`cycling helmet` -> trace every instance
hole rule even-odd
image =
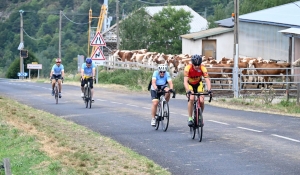
[[[59,58],[57,58],[56,61],[56,63],[61,63],[61,59]]]
[[[194,56],[193,54],[191,61],[193,65],[199,66],[202,62],[202,56],[200,55],[195,54]]]
[[[167,65],[165,64],[159,64],[158,67],[158,71],[167,71]]]
[[[86,62],[87,64],[91,64],[92,63],[92,59],[88,57],[87,59],[86,57]]]

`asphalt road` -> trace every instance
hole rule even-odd
[[[170,124],[166,133],[160,129],[156,130],[150,126],[150,113],[151,101],[150,94],[146,93],[123,92],[95,87],[95,101],[91,109],[86,109],[83,101],[80,97],[80,86],[63,85],[63,97],[59,100],[59,104],[55,104],[54,97],[50,95],[50,83],[36,83],[13,80],[0,79],[0,94],[36,108],[41,109],[89,128],[94,131],[111,138],[154,161],[174,174],[183,175],[197,174],[222,175],[226,174],[231,175],[265,175],[300,174],[300,118],[296,117],[234,110],[210,106],[207,102],[204,114],[205,122],[203,140],[199,142],[190,138],[187,123],[187,100],[182,96],[170,100]]]

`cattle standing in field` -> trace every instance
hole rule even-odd
[[[263,77],[264,83],[261,85],[268,88],[269,84],[270,86],[269,80],[270,76],[271,78],[275,76],[271,76],[274,75],[277,77],[274,78],[279,78],[275,75],[283,75],[284,78],[287,74],[290,75],[290,70],[287,68],[290,68],[290,64],[289,63],[285,64],[274,63],[270,64],[263,63],[259,63],[256,61],[254,61],[253,64],[257,71],[258,75],[262,75]],[[259,84],[258,83],[257,88],[259,88]],[[283,82],[285,81],[283,77]],[[282,89],[284,85],[285,84],[283,84]],[[287,71],[288,69],[288,73]]]

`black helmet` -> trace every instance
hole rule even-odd
[[[193,65],[198,66],[202,63],[202,56],[200,55],[195,54],[194,56],[193,54],[191,61]]]

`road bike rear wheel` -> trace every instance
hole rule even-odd
[[[160,104],[158,104],[157,108],[156,117],[155,115],[156,119],[156,122],[155,129],[158,130],[161,118],[161,108]]]
[[[55,96],[56,104],[58,104],[58,88],[56,84],[55,89]]]
[[[169,121],[169,106],[167,102],[168,101],[164,101],[163,106],[163,114],[161,122],[162,127],[163,131],[166,131],[168,129]]]
[[[198,112],[199,116],[198,125],[198,131],[197,129],[198,135],[198,139],[200,143],[202,141],[203,131],[203,117],[201,108],[197,109],[200,110]]]

